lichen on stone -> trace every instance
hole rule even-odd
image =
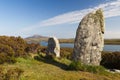
[[[90,13],[83,18],[80,23],[77,30],[76,35],[74,46],[73,55],[73,59],[76,61],[80,61],[86,64],[95,65],[99,65],[99,64],[101,60],[101,52],[103,49],[104,43],[103,45],[104,41],[102,33],[103,35],[104,33],[104,20],[103,11],[101,9],[97,9],[99,10]]]

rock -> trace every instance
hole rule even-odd
[[[83,18],[80,23],[77,30],[76,35],[75,41],[74,44],[74,48],[72,58],[73,56],[73,60],[82,62],[83,63],[89,65],[99,65],[101,60],[101,51],[103,50],[104,42],[104,36],[103,38],[104,30],[104,18],[103,13],[101,9],[97,9],[99,10],[90,13]]]
[[[120,73],[120,70],[116,69],[115,70],[116,73]]]
[[[120,70],[116,69],[109,69],[106,71],[113,73],[120,73]]]
[[[56,57],[60,57],[60,45],[58,39],[54,37],[50,38],[48,40],[47,55],[52,55],[53,53]]]

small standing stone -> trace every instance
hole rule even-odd
[[[52,55],[53,53],[56,57],[60,57],[60,45],[58,39],[54,37],[50,38],[48,40],[47,55]]]
[[[98,9],[98,10],[91,13],[90,13],[83,18],[78,27],[76,34],[76,36],[74,44],[74,49],[72,57],[73,57],[73,60],[82,62],[83,63],[89,65],[99,65],[101,60],[101,51],[103,50],[104,42],[104,36],[103,38],[104,30],[104,18],[103,13],[101,9]]]

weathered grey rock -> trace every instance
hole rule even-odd
[[[91,13],[90,13],[83,18],[80,23],[77,30],[76,35],[75,41],[74,44],[73,57],[72,55],[73,59],[73,60],[82,62],[83,63],[89,65],[99,65],[101,60],[101,51],[103,50],[104,42],[104,36],[103,38],[104,30],[104,18],[103,13],[101,9],[100,9],[96,11],[95,11]]]
[[[56,57],[60,57],[60,45],[58,39],[54,37],[50,38],[48,40],[47,55],[52,55],[53,53]]]

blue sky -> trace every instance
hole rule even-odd
[[[95,10],[99,8],[102,8],[104,11],[106,28],[105,29],[105,38],[120,38],[120,0],[0,0],[0,35],[17,36],[26,37],[31,36],[35,34],[37,34],[45,36],[55,36],[59,38],[74,38],[76,34],[76,30],[78,26],[79,23],[84,16],[90,12]]]

